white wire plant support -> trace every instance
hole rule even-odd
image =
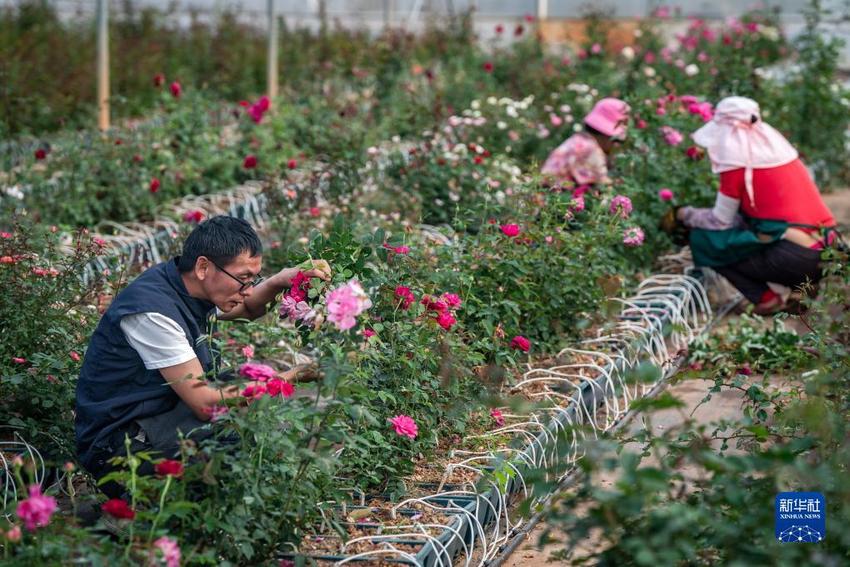
[[[512,435],[513,443],[485,452],[452,450],[442,478],[432,494],[404,500],[393,507],[393,511],[412,506],[428,507],[454,516],[449,526],[412,522],[386,533],[357,537],[346,544],[359,544],[357,554],[322,559],[339,565],[376,560],[427,567],[482,566],[493,561],[529,520],[512,509],[512,504],[531,495],[529,473],[543,474],[549,481],[560,482],[573,473],[582,453],[582,437],[607,432],[621,422],[636,401],[651,393],[676,370],[674,361],[690,342],[713,323],[713,310],[702,281],[692,274],[657,274],[641,282],[633,296],[617,300],[622,307],[615,321],[592,337],[559,352],[554,366],[528,369],[510,391],[537,403],[533,412],[524,415],[512,414],[510,408],[501,408],[506,425],[475,437],[490,438]],[[634,379],[639,365],[647,360],[661,370],[652,381]],[[453,482],[460,471],[467,480]],[[434,527],[446,528],[435,537]],[[370,542],[374,548],[362,550]]]
[[[89,282],[99,274],[108,273],[120,266],[143,266],[158,263],[169,257],[175,248],[182,229],[176,220],[193,211],[201,211],[206,219],[213,215],[226,214],[247,220],[254,226],[261,229],[269,222],[266,198],[259,183],[250,182],[219,193],[197,196],[188,196],[170,205],[165,211],[168,215],[158,216],[154,221],[145,223],[137,222],[120,224],[110,221],[101,221],[92,231],[92,235],[106,242],[107,253],[96,258],[86,266],[82,277],[85,282]]]

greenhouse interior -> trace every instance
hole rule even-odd
[[[844,566],[850,558],[850,309],[850,6],[846,0],[724,1],[414,0],[0,0],[0,489],[0,566],[325,566],[514,567],[555,565],[678,566]]]

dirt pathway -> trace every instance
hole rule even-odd
[[[824,201],[832,212],[838,224],[846,227],[850,225],[850,188],[845,188],[823,195]]]
[[[735,391],[723,391],[714,395],[710,401],[700,406],[701,402],[709,388],[713,385],[712,381],[696,379],[682,382],[669,387],[669,391],[685,403],[685,408],[659,411],[654,413],[651,420],[651,427],[659,432],[679,425],[697,408],[692,417],[699,423],[707,423],[726,418],[732,419],[741,416],[742,393]],[[504,564],[507,567],[527,567],[562,564],[564,563],[546,563],[549,556],[561,546],[552,543],[538,550],[537,543],[546,526],[542,525],[537,526]],[[617,479],[615,474],[603,474],[597,479],[601,486],[609,485]],[[639,417],[631,422],[629,429],[634,432],[646,427],[644,420]],[[681,471],[686,478],[696,476],[696,469],[685,468]],[[640,447],[627,445],[626,449],[637,453]],[[557,533],[552,537],[559,538]]]

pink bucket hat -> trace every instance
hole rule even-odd
[[[610,137],[622,139],[626,137],[626,125],[630,108],[628,104],[621,100],[616,98],[605,98],[598,101],[590,112],[584,119],[585,124],[602,133]]]

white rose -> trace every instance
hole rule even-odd
[[[687,65],[684,69],[684,71],[687,76],[694,76],[698,74],[699,70],[698,66],[692,63],[692,64]]]

